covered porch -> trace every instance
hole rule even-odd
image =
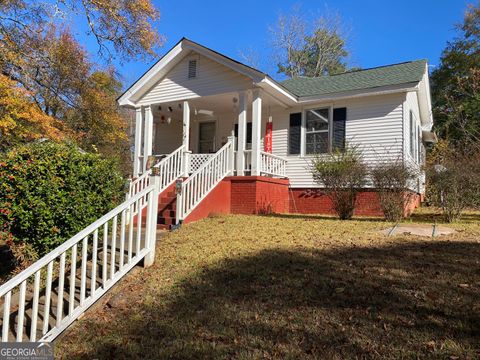
[[[273,154],[272,141],[272,112],[281,105],[275,99],[259,89],[253,89],[240,92],[233,92],[145,105],[136,107],[136,121],[133,172],[135,178],[144,173],[152,164],[152,155],[156,163],[183,146],[183,176],[186,177],[195,172],[231,140],[233,144],[233,175],[238,176],[251,175],[255,176],[286,177],[286,159]]]

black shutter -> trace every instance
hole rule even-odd
[[[346,127],[347,109],[345,108],[337,108],[333,110],[333,150],[345,150],[345,131]]]
[[[290,116],[289,140],[289,154],[300,154],[301,144],[301,117],[302,119],[301,113],[291,113]]]

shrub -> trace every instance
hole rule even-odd
[[[30,254],[30,258],[41,256],[59,245],[112,208],[122,200],[124,181],[119,172],[115,163],[96,154],[84,153],[73,145],[44,142],[30,144],[16,148],[0,156],[0,222],[12,234],[11,248],[18,258]],[[28,252],[21,251],[28,248]]]
[[[406,205],[411,201],[413,194],[408,190],[408,186],[416,177],[416,172],[400,161],[394,162],[383,162],[371,169],[370,176],[373,184],[376,189],[380,204],[382,210],[386,219],[390,221],[399,221],[404,217]]]
[[[452,222],[460,218],[466,208],[480,206],[480,168],[478,165],[480,161],[480,154],[463,154],[451,151],[443,154],[442,156],[437,158],[437,162],[429,164],[427,171],[427,178],[430,201],[435,205],[441,208],[446,221]]]
[[[344,151],[336,151],[327,155],[319,155],[314,158],[312,165],[312,173],[315,181],[325,187],[325,192],[332,202],[334,210],[340,219],[351,219],[354,211],[358,192],[366,184],[367,167],[363,162],[360,154],[357,148],[347,146]]]

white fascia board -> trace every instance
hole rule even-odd
[[[149,88],[149,83],[157,81],[156,75],[177,56],[182,52],[183,48],[182,42],[179,42],[175,47],[166,54],[154,65],[121,96],[117,101],[120,106],[135,106],[135,102],[133,99],[137,93],[146,87]]]
[[[265,89],[269,88],[273,90],[273,92],[271,91],[268,93],[275,94],[279,95],[283,98],[282,99],[281,101],[288,104],[289,105],[294,105],[298,104],[298,98],[290,93],[276,82],[268,77],[264,77],[261,81],[257,83],[257,85]]]
[[[428,70],[428,64],[426,64],[425,73],[422,80],[419,84],[419,90],[417,93],[417,98],[419,106],[419,110],[421,114],[421,122],[423,127],[432,129],[433,123],[433,117],[431,97],[429,77]]]
[[[359,98],[368,96],[389,95],[387,94],[404,93],[414,91],[414,92],[418,91],[417,83],[409,83],[396,86],[392,86],[382,87],[352,91],[316,96],[300,97],[298,103],[302,105],[306,105],[310,103],[345,100],[352,98]]]

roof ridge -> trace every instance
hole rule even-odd
[[[329,78],[341,75],[351,74],[360,72],[373,70],[390,67],[407,64],[412,63],[422,62],[423,61],[428,62],[428,60],[424,58],[425,59],[420,59],[407,61],[396,63],[384,65],[377,66],[363,69],[359,69],[350,71],[346,71],[342,73],[312,77],[301,75],[294,78],[287,79],[281,82],[285,82],[290,80],[294,80],[299,78],[308,79],[322,79]]]

